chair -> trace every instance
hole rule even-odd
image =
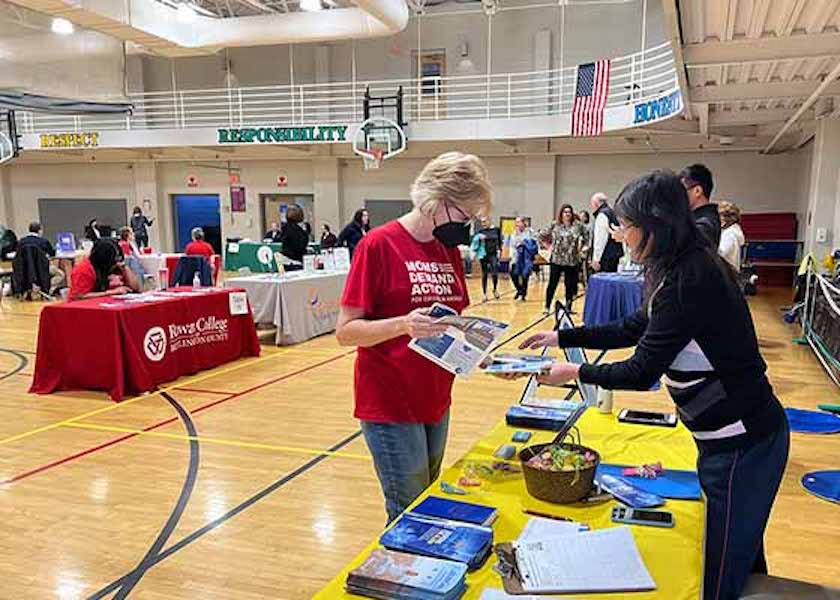
[[[194,276],[197,271],[201,281],[201,285],[209,287],[213,285],[212,272],[209,264],[206,258],[202,256],[183,256],[178,259],[173,277],[171,282],[173,286],[192,286]]]
[[[49,295],[50,287],[49,258],[42,248],[31,245],[19,247],[12,264],[13,268],[12,285],[14,294],[19,296],[26,295],[31,298],[33,290],[37,286],[39,294],[44,298],[51,299]]]

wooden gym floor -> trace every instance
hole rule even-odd
[[[263,347],[263,355],[183,379],[137,401],[116,405],[100,393],[77,392],[43,396],[27,395],[33,369],[40,303],[16,303],[4,298],[0,319],[0,571],[4,575],[0,597],[18,600],[58,598],[218,599],[309,598],[381,531],[385,517],[383,503],[365,444],[352,414],[353,353],[327,336],[290,348]],[[772,574],[840,587],[840,521],[838,507],[806,494],[798,480],[807,470],[838,468],[840,437],[793,435],[791,457],[767,535],[768,559]],[[773,385],[785,405],[813,409],[818,402],[836,402],[838,393],[808,348],[790,344],[799,331],[782,323],[778,307],[788,302],[789,292],[765,293],[750,300]],[[505,408],[518,400],[523,384],[479,376],[456,384],[446,463],[452,462],[503,416]],[[511,322],[514,334],[541,318],[541,288],[534,284],[528,304],[514,303],[508,279],[502,278],[503,299],[472,307],[474,312]],[[665,391],[650,393],[616,393],[616,406],[670,408]],[[473,300],[480,298],[476,277],[470,280]]]

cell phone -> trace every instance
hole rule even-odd
[[[518,443],[522,443],[527,442],[531,437],[533,433],[529,431],[519,430],[515,431],[512,437],[512,441]]]
[[[618,416],[618,422],[671,427],[675,427],[677,423],[677,414],[643,411],[628,409],[622,409]]]
[[[674,528],[674,517],[672,513],[666,511],[662,511],[645,509],[636,509],[627,507],[615,506],[612,511],[612,521],[618,523],[622,523],[657,527]]]

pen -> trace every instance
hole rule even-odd
[[[569,518],[540,512],[527,509],[523,509],[523,513],[534,516],[555,520],[571,522],[572,520]]]

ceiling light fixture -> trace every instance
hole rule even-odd
[[[177,10],[177,18],[180,23],[189,24],[196,22],[197,15],[195,8],[191,3],[185,2],[178,5]]]
[[[52,32],[62,35],[70,35],[74,33],[74,25],[69,21],[63,18],[54,18],[52,21],[51,28]]]
[[[300,9],[304,11],[321,11],[323,8],[321,0],[300,0]]]

